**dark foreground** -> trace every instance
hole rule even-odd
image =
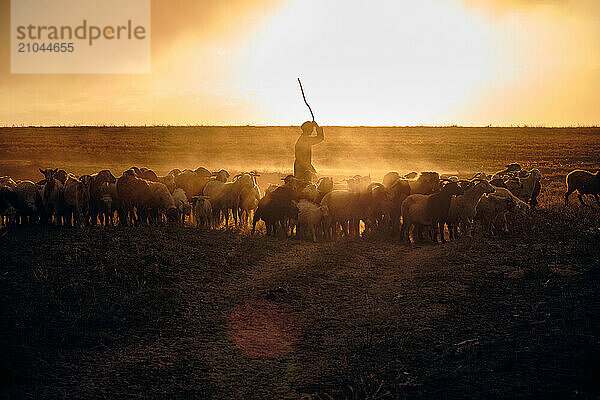
[[[192,228],[20,228],[0,234],[1,371],[0,396],[12,398],[244,398],[416,398],[597,398],[600,394],[600,223],[599,210],[584,210],[576,206],[564,211],[558,207],[533,213],[533,228],[520,227],[514,235],[502,238],[462,240],[445,245],[412,247],[384,237],[316,244],[260,237],[229,231],[202,232]]]

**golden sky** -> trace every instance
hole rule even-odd
[[[318,122],[325,125],[540,125],[551,126],[600,124],[600,0],[159,0],[152,0],[152,73],[139,75],[82,74],[76,75],[30,75],[10,74],[10,1],[0,0],[0,125],[148,124],[259,125],[297,125],[310,117],[299,93],[296,78],[300,76]]]

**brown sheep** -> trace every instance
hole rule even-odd
[[[575,170],[566,175],[566,181],[567,189],[565,193],[565,205],[568,205],[568,197],[575,191],[577,191],[579,200],[582,205],[587,206],[589,205],[584,202],[582,195],[593,195],[600,207],[600,201],[599,197],[600,193],[600,170],[594,174],[590,172],[582,170]]]
[[[129,225],[139,224],[140,221],[146,220],[146,206],[151,196],[150,189],[148,182],[127,171],[116,181],[117,189],[117,193],[123,213],[119,215],[121,223]]]
[[[102,170],[97,173],[91,175],[89,193],[90,198],[89,205],[90,224],[95,225],[98,219],[99,213],[105,208],[105,204],[102,200],[101,188],[105,183],[110,184],[116,184],[116,177],[108,170]]]
[[[179,214],[173,198],[165,184],[158,182],[151,182],[147,182],[149,186],[149,196],[143,200],[143,203],[139,206],[145,208],[148,213],[149,221],[159,225],[162,219],[162,215],[166,215],[168,223],[177,223],[179,220]]]
[[[78,179],[73,175],[69,174],[65,182],[64,189],[64,209],[63,213],[67,225],[81,226],[85,225],[88,215],[89,198],[90,200],[89,191],[91,178],[89,175],[85,175]]]
[[[201,195],[207,183],[211,180],[210,176],[199,175],[195,172],[190,170],[185,170],[180,174],[174,177],[175,183],[177,188],[183,189],[188,199],[198,195]]]
[[[416,181],[409,181],[410,189],[411,189],[410,194],[430,194],[434,192],[440,188],[440,175],[436,172],[422,172]]]
[[[52,222],[52,218],[54,215],[54,224],[60,224],[61,214],[64,204],[64,185],[57,179],[55,179],[55,175],[58,171],[58,168],[53,170],[49,169],[43,170],[39,169],[41,173],[45,176],[45,181],[42,198],[46,212],[47,219],[48,222]]]

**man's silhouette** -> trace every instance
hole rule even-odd
[[[301,125],[302,133],[296,143],[295,148],[294,176],[301,180],[312,182],[313,175],[316,175],[316,171],[312,163],[312,145],[322,142],[324,138],[323,128],[319,126],[316,122],[307,121]],[[315,128],[317,132],[317,136],[310,136]]]

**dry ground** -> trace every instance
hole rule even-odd
[[[531,219],[515,226],[515,233],[503,237],[463,239],[444,245],[410,246],[384,236],[317,244],[255,236],[232,230],[204,232],[191,227],[89,228],[24,227],[0,232],[0,352],[0,396],[11,398],[317,398],[573,398],[596,399],[600,394],[600,209],[560,205],[563,173],[579,163],[590,166],[599,150],[597,134],[551,137],[546,148],[535,147],[536,166],[546,169],[541,209],[531,213]],[[511,145],[503,142],[489,164],[498,165],[501,159],[515,160],[505,148],[524,155],[531,142],[514,140]],[[464,154],[460,164],[472,169],[469,152]],[[558,159],[559,147],[571,149]],[[9,140],[0,134],[0,146]]]

